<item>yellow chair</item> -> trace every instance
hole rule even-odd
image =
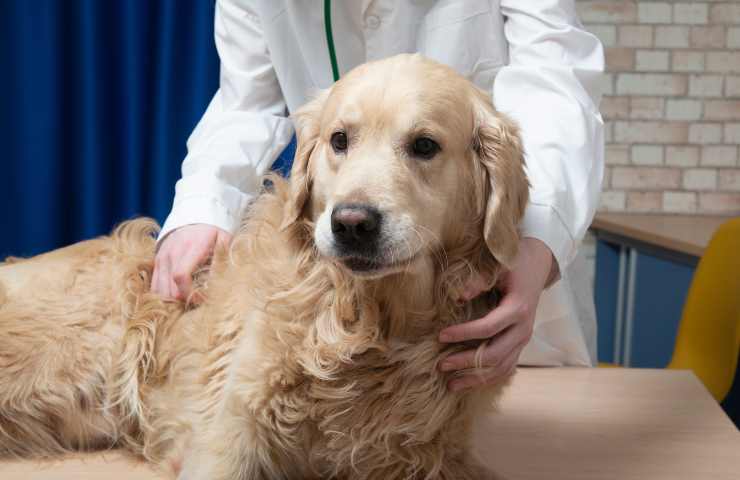
[[[667,368],[674,369],[690,369],[697,375],[718,402],[722,401],[731,389],[735,374],[740,348],[740,218],[734,218],[722,224],[714,234],[695,271],[684,306],[672,359]]]

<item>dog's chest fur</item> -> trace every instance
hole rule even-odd
[[[260,352],[259,366],[249,362],[237,366],[246,374],[238,380],[244,389],[253,391],[244,397],[244,406],[257,421],[272,451],[281,451],[281,456],[305,459],[304,466],[309,466],[316,478],[352,478],[352,472],[363,474],[353,478],[371,478],[374,470],[387,470],[389,464],[398,463],[398,478],[414,478],[408,475],[417,468],[428,471],[446,455],[453,454],[445,449],[462,450],[467,446],[462,441],[467,433],[470,398],[447,391],[445,376],[436,368],[442,349],[434,336],[429,336],[414,343],[389,341],[352,356],[350,361],[333,367],[331,373],[323,378],[310,373],[316,366],[313,357],[316,351],[297,344],[292,352]],[[250,389],[246,376],[253,382],[254,389]],[[303,471],[304,479],[309,472]]]

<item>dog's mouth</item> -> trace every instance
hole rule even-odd
[[[383,269],[385,266],[384,264],[375,260],[358,257],[350,257],[348,258],[342,259],[342,263],[348,268],[354,272],[370,272]]]
[[[406,258],[389,262],[385,262],[375,258],[370,258],[355,256],[349,256],[340,258],[340,263],[355,275],[366,277],[378,277],[383,276],[400,271],[412,263],[418,255],[418,252]]]

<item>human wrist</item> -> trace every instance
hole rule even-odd
[[[521,239],[521,243],[534,264],[543,268],[536,268],[537,276],[536,274],[535,282],[542,291],[552,285],[560,276],[558,264],[550,248],[540,239],[533,237],[525,237]]]

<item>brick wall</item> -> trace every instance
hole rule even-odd
[[[605,0],[578,0],[579,14],[584,25],[601,39],[605,47],[608,71],[604,78],[602,112],[605,121],[607,143],[606,158],[607,166],[600,209],[607,211],[719,214],[740,214],[740,163],[738,159],[738,146],[740,142],[740,0],[661,1]]]

